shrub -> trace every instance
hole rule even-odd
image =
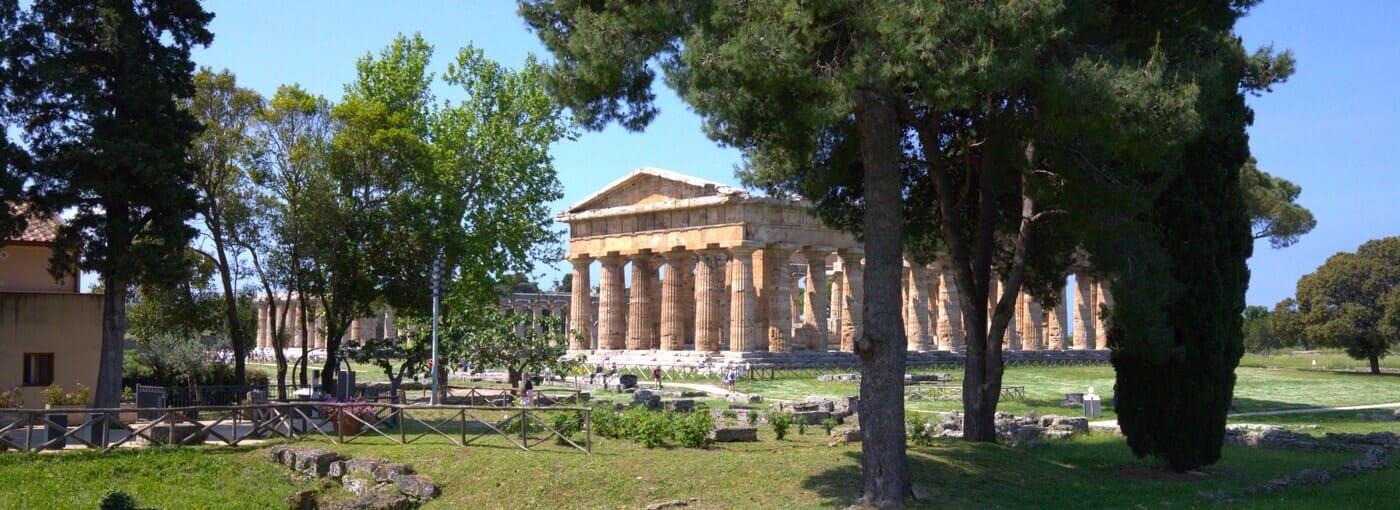
[[[79,382],[77,389],[73,392],[65,394],[60,386],[55,383],[46,388],[43,392],[44,403],[50,406],[75,405],[87,405],[90,390]]]
[[[836,419],[832,418],[825,418],[820,423],[827,435],[830,435],[831,433],[839,423]]]
[[[630,437],[630,433],[627,423],[622,414],[615,411],[610,404],[604,406],[600,406],[595,409],[592,417],[594,430],[599,436],[614,439],[620,439]]]
[[[266,371],[259,369],[247,369],[245,372],[245,377],[247,385],[261,386],[270,384],[270,376]]]
[[[707,446],[710,441],[709,435],[715,428],[713,416],[708,412],[694,412],[679,416],[674,423],[674,438],[679,445],[689,448],[702,448]]]
[[[561,445],[567,444],[566,438],[571,438],[573,435],[582,430],[583,425],[583,421],[581,413],[574,411],[562,412],[552,414],[550,418],[550,427],[557,432],[556,441]]]
[[[752,426],[756,425],[758,417],[757,411],[750,410],[746,412],[745,418],[748,425]]]
[[[24,406],[22,388],[16,387],[0,393],[0,408],[18,408]]]
[[[734,425],[737,421],[737,414],[734,410],[730,409],[726,409],[721,412],[721,415],[724,420],[725,425]]]
[[[906,433],[910,441],[917,446],[928,446],[934,443],[935,439],[934,433],[929,421],[920,413],[910,413],[906,415]]]
[[[666,440],[672,436],[672,421],[667,413],[654,412],[639,408],[636,408],[626,413],[632,422],[632,439],[647,448],[653,448],[664,445]]]
[[[769,421],[773,429],[778,440],[784,439],[793,420],[792,414],[787,412],[777,412],[769,414]]]
[[[137,510],[138,508],[133,497],[121,491],[113,491],[106,494],[100,502],[99,505],[100,510]]]
[[[62,389],[58,384],[54,383],[49,386],[41,393],[45,404],[52,406],[63,405],[64,401],[64,395]]]
[[[804,435],[807,433],[807,429],[808,425],[806,419],[797,420],[798,431],[799,435]]]

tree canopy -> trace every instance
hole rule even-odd
[[[903,456],[902,378],[905,341],[898,311],[900,270],[906,250],[920,264],[941,259],[958,287],[968,339],[968,372],[964,380],[965,438],[992,441],[1002,371],[1001,342],[1021,288],[1052,304],[1075,252],[1082,248],[1105,274],[1124,271],[1161,247],[1154,230],[1142,229],[1158,199],[1187,170],[1181,165],[1212,107],[1196,82],[1210,52],[1232,51],[1230,28],[1247,3],[1222,1],[1201,4],[1096,2],[825,2],[817,4],[692,2],[632,2],[522,1],[521,13],[559,60],[548,81],[583,124],[595,130],[614,121],[632,130],[644,128],[656,115],[651,88],[658,72],[703,118],[711,138],[744,151],[743,182],[779,195],[798,195],[814,201],[823,221],[856,233],[864,241],[866,264],[864,329],[855,349],[863,361],[861,426],[872,439],[862,444],[866,502],[897,505],[909,488]],[[1265,88],[1274,78],[1250,72]],[[1000,279],[1002,292],[989,295]]]
[[[1400,342],[1400,237],[1389,237],[1368,241],[1352,253],[1343,252],[1332,256],[1316,271],[1301,278],[1297,286],[1297,305],[1304,333],[1310,339],[1320,344],[1345,349],[1350,356],[1359,360],[1369,360],[1371,373],[1380,373],[1379,360],[1389,354],[1391,347]]]
[[[1240,181],[1245,193],[1247,213],[1251,221],[1254,239],[1269,239],[1273,249],[1291,246],[1316,226],[1316,220],[1309,210],[1295,202],[1301,193],[1301,187],[1285,179],[1271,175],[1258,168],[1256,160],[1250,156],[1240,173]]]
[[[201,125],[176,102],[193,94],[191,47],[210,44],[213,35],[205,28],[212,17],[197,2],[185,0],[36,0],[20,11],[15,1],[0,3],[0,24],[5,25],[6,113],[9,126],[19,129],[28,154],[30,188],[25,192],[46,211],[73,211],[60,232],[60,242],[83,250],[55,250],[54,267],[72,267],[71,256],[79,254],[78,267],[100,273],[105,286],[102,350],[95,405],[114,408],[119,400],[124,336],[126,292],[130,284],[146,281],[176,281],[184,276],[183,252],[196,231],[186,224],[196,210],[196,195],[192,185],[194,166],[185,155]]]

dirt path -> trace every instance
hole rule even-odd
[[[1392,403],[1334,407],[1324,407],[1278,410],[1237,413],[1232,413],[1227,416],[1230,418],[1299,414],[1306,414],[1326,412],[1361,410],[1400,408],[1400,402]],[[1118,428],[1117,420],[1102,420],[1089,423],[1091,427],[1105,427]]]

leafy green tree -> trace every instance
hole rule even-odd
[[[249,330],[244,329],[241,324],[234,275],[238,261],[235,251],[240,247],[235,238],[246,222],[251,221],[249,205],[243,202],[252,199],[247,169],[258,157],[256,140],[253,135],[253,126],[259,113],[263,110],[263,98],[254,91],[237,86],[235,76],[226,70],[217,74],[205,67],[194,76],[196,94],[184,105],[203,125],[204,129],[194,140],[190,156],[197,166],[194,182],[198,195],[198,210],[205,232],[213,245],[211,258],[217,270],[222,290],[225,319],[235,360],[235,379],[241,383],[245,380],[245,357],[248,347]]]
[[[194,94],[190,47],[210,44],[213,35],[205,28],[212,16],[191,0],[38,0],[30,3],[7,29],[5,63],[9,86],[5,112],[15,123],[32,158],[33,195],[46,210],[74,210],[59,235],[63,243],[83,250],[56,250],[53,268],[71,267],[72,257],[80,254],[79,268],[98,272],[106,285],[101,356],[94,405],[114,408],[119,401],[128,285],[138,282],[178,281],[183,275],[182,255],[194,232],[186,223],[196,211],[196,195],[192,186],[194,166],[185,155],[200,124],[176,103]],[[17,12],[11,1],[0,12]]]
[[[1243,325],[1244,345],[1245,349],[1250,352],[1265,352],[1284,347],[1279,338],[1274,332],[1272,326],[1271,313],[1268,308],[1261,306],[1250,306],[1245,308]]]
[[[1372,374],[1380,374],[1379,359],[1389,354],[1391,347],[1400,342],[1400,236],[1371,240],[1360,246],[1355,253],[1342,252],[1332,256],[1315,272],[1300,278],[1297,287],[1298,310],[1306,336],[1321,344],[1345,349],[1353,359],[1368,360]]]
[[[399,388],[405,376],[415,378],[421,373],[430,372],[429,367],[432,351],[429,323],[416,325],[405,322],[402,329],[405,333],[396,337],[364,339],[360,341],[352,340],[342,346],[342,354],[345,358],[358,363],[369,363],[383,370],[390,383],[390,394],[397,398]]]
[[[1259,169],[1254,158],[1250,156],[1240,173],[1240,181],[1245,193],[1247,213],[1251,221],[1254,239],[1268,238],[1273,248],[1284,248],[1292,245],[1316,226],[1316,220],[1311,212],[1295,202],[1301,192],[1301,187],[1283,178],[1273,176]]]
[[[221,334],[225,329],[225,322],[221,315],[222,308],[218,292],[211,283],[216,271],[214,262],[191,249],[186,252],[186,261],[190,267],[190,277],[178,282],[160,282],[144,283],[138,286],[128,307],[128,334],[139,343],[147,343],[158,337],[166,337],[184,339],[197,339],[207,335]]]
[[[1301,346],[1305,349],[1310,349],[1310,343],[1304,333],[1304,328],[1297,301],[1290,297],[1280,301],[1275,307],[1269,317],[1269,325],[1271,332],[1282,346]]]
[[[256,136],[263,156],[252,170],[254,198],[246,204],[252,209],[247,215],[251,220],[235,231],[235,241],[248,252],[269,309],[269,326],[277,369],[279,398],[285,399],[285,383],[288,364],[284,352],[292,328],[299,328],[303,338],[309,338],[309,329],[306,319],[295,325],[287,323],[291,306],[300,306],[303,319],[310,315],[306,300],[298,298],[310,295],[310,254],[313,250],[314,231],[309,219],[311,204],[308,197],[327,185],[325,179],[332,127],[330,102],[322,97],[310,94],[296,85],[280,87],[258,117]],[[307,349],[303,348],[300,376],[300,385],[308,385]],[[280,310],[277,299],[279,289],[284,293]]]
[[[547,204],[563,195],[548,152],[551,143],[571,135],[561,107],[547,94],[540,80],[544,69],[530,58],[520,70],[505,68],[470,46],[461,50],[442,76],[445,83],[463,89],[465,100],[436,103],[428,89],[435,76],[426,70],[434,49],[418,35],[399,37],[377,56],[366,56],[357,63],[358,78],[347,86],[346,99],[334,109],[335,128],[326,167],[328,193],[308,202],[315,205],[307,217],[318,226],[310,231],[322,234],[310,253],[312,290],[324,307],[331,353],[326,363],[334,363],[339,335],[374,303],[390,306],[403,317],[425,318],[430,309],[429,268],[437,257],[443,260],[449,299],[455,307],[492,306],[499,295],[498,282],[506,272],[529,272],[533,260],[557,258],[558,247]]]
[[[445,349],[440,343],[440,351],[449,353],[443,359],[459,359],[468,361],[475,367],[499,367],[507,369],[509,385],[516,386],[524,373],[537,374],[548,368],[555,373],[568,373],[578,361],[566,358],[568,342],[558,319],[554,317],[542,317],[543,327],[536,329],[531,326],[532,319],[529,315],[506,314],[495,307],[485,307],[469,314],[457,313],[446,319],[441,337],[449,339]]]

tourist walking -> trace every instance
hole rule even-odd
[[[656,388],[658,389],[662,388],[661,377],[662,379],[662,372],[659,364],[653,368],[652,375]]]
[[[727,369],[723,376],[723,381],[726,386],[728,391],[732,393],[735,392],[735,386],[737,375],[733,367]]]

